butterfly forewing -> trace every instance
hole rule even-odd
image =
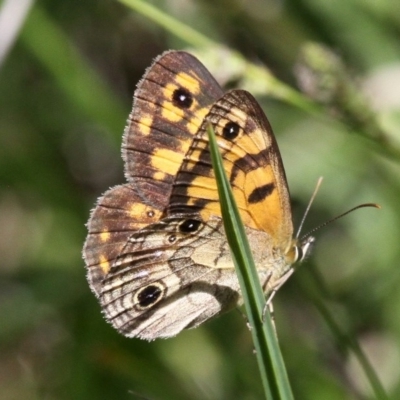
[[[125,172],[127,179],[135,184],[144,201],[149,201],[155,205],[163,207],[167,205],[172,183],[193,138],[201,124],[210,107],[223,93],[221,88],[205,67],[193,56],[184,52],[166,52],[156,59],[144,76],[135,92],[133,109],[124,136],[122,150],[125,163]],[[157,203],[160,199],[153,196],[160,189],[164,194],[161,204]]]
[[[253,96],[246,91],[236,90],[227,93],[213,105],[205,119],[188,152],[175,180],[168,209],[168,214],[198,212],[206,222],[211,215],[221,215],[217,188],[210,157],[208,142],[207,126],[210,122],[216,135],[218,145],[222,155],[225,170],[232,186],[233,192],[243,221],[246,226],[267,232],[281,248],[285,248],[291,241],[293,231],[288,189],[279,150],[267,118]]]

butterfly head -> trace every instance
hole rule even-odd
[[[310,255],[315,239],[313,236],[307,236],[301,239],[293,239],[288,249],[285,254],[286,261],[288,265],[291,265],[303,261]]]

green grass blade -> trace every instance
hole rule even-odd
[[[240,62],[243,66],[242,70],[245,89],[248,86],[257,90],[250,90],[254,93],[261,88],[264,95],[269,95],[273,97],[287,102],[314,115],[319,115],[321,111],[320,107],[315,103],[308,99],[299,92],[277,79],[267,68],[247,61],[239,52],[233,51],[225,47],[187,25],[165,13],[154,6],[142,0],[118,0],[122,3],[143,15],[164,28],[169,32],[177,37],[181,40],[196,48],[205,48],[210,57],[218,57],[222,47],[223,49],[224,58],[228,57],[232,59],[232,63]]]
[[[173,18],[147,2],[139,0],[119,0],[120,2],[142,14],[164,28],[168,31],[185,41],[192,44],[194,46],[202,47],[217,46],[218,44],[189,26]]]
[[[262,315],[265,303],[265,298],[253,260],[250,248],[228,180],[225,173],[212,126],[208,130],[211,156],[216,177],[224,225],[238,276],[251,329],[252,336],[265,393],[267,399],[280,399],[291,400],[293,396],[284,363],[268,311],[264,323],[262,320]]]

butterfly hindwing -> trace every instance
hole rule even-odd
[[[103,281],[99,298],[104,313],[108,321],[125,336],[142,338],[150,340],[160,337],[170,337],[187,328],[194,328],[205,321],[242,303],[241,291],[228,244],[225,237],[222,218],[218,217],[210,217],[206,223],[197,215],[182,215],[165,218],[134,233],[130,238]],[[255,262],[259,269],[259,276],[266,293],[270,293],[279,283],[281,278],[288,271],[279,254],[271,254],[272,245],[270,236],[266,233],[247,227],[246,232],[255,256]]]
[[[229,249],[224,239],[221,219],[213,218],[206,224],[198,219],[183,217],[172,217],[148,226],[132,235],[124,249],[116,261],[103,282],[100,301],[107,319],[122,333],[127,336],[136,336],[150,340],[156,337],[168,337],[173,336],[183,329],[196,326],[215,315],[237,304],[239,285],[232,264]],[[205,261],[204,254],[209,255]]]
[[[133,184],[125,184],[113,188],[108,191],[99,199],[95,208],[92,213],[88,223],[88,235],[83,248],[83,254],[87,267],[88,272],[87,277],[92,290],[98,297],[101,291],[102,282],[110,270],[113,264],[124,248],[130,236],[135,232],[150,224],[159,220],[163,211],[156,208],[145,204],[140,197]]]

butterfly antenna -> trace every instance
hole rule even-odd
[[[339,215],[329,220],[314,228],[300,239],[303,240],[309,236],[314,232],[327,225],[331,223],[360,208],[371,207],[379,209],[381,208],[381,206],[375,203],[365,203],[354,207]]]
[[[298,238],[302,229],[303,226],[306,218],[308,214],[312,204],[313,203],[316,196],[322,183],[323,177],[320,177],[317,182],[316,186],[312,195],[310,199],[304,214],[295,237]],[[310,234],[308,234],[304,236],[308,236]],[[313,229],[312,233],[314,231]]]

